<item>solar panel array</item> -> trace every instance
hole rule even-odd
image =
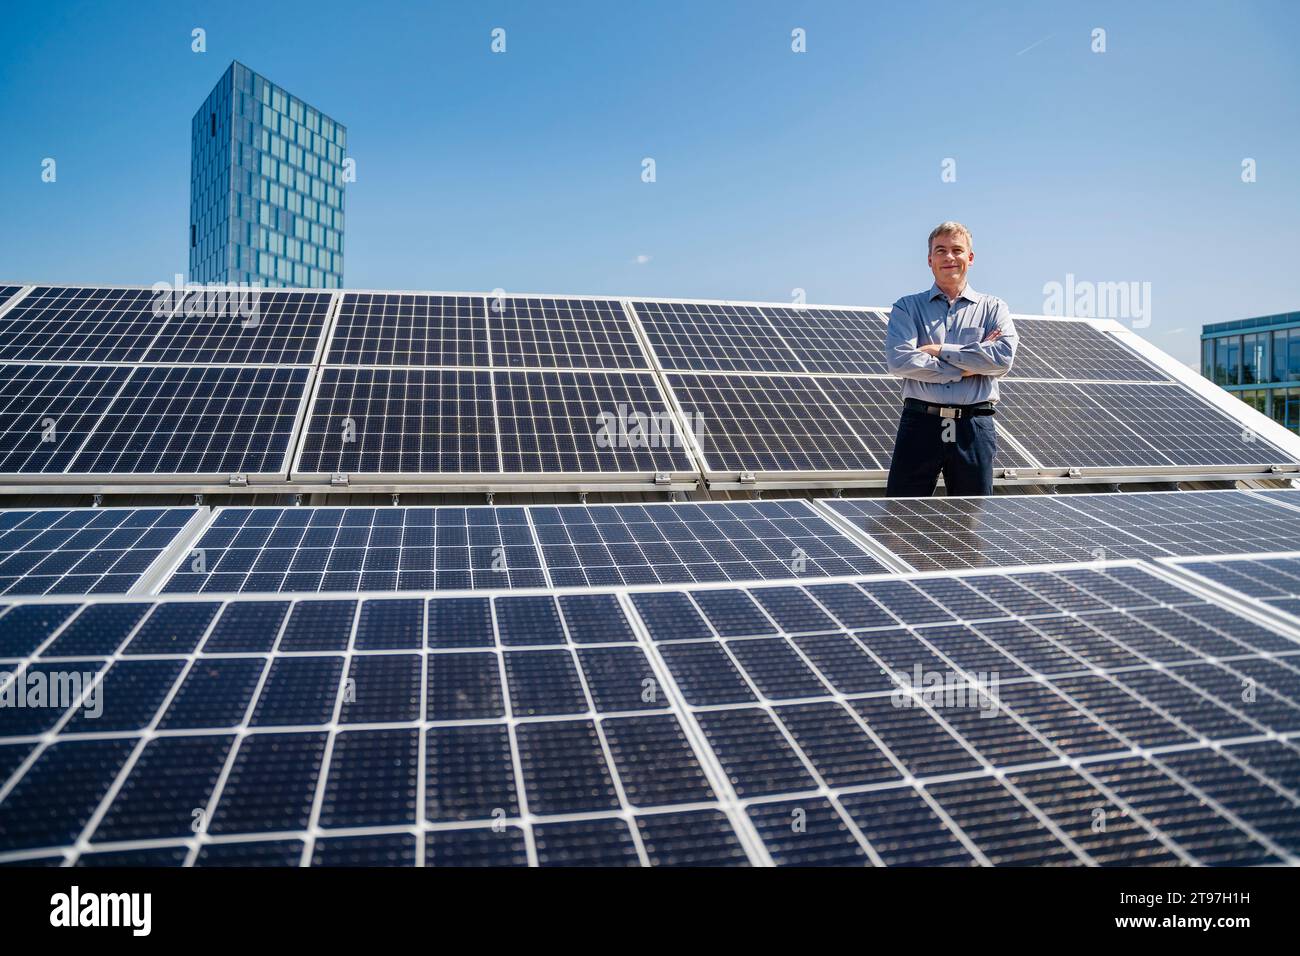
[[[1002,496],[979,498],[905,498],[825,499],[822,504],[917,571],[1113,559],[1225,554],[1286,549],[1300,537],[1300,510],[1285,509],[1251,493],[1232,491]]]
[[[99,865],[696,865],[1257,864],[1298,862],[1300,643],[1136,565],[1039,572],[529,595],[229,599],[204,596],[11,605],[0,618],[0,697],[27,704],[40,688],[63,688],[53,705],[0,707],[0,864]],[[1257,691],[1248,702],[1239,691],[1248,678]]]
[[[1298,864],[1300,852],[1300,624],[1270,611],[1300,604],[1300,552],[1218,561],[1190,557],[1291,549],[1300,531],[1300,494],[1212,493],[412,508],[26,509],[0,517],[0,865],[655,865]],[[439,476],[502,489],[550,478],[604,482],[702,473],[717,481],[879,478],[889,466],[901,388],[882,363],[885,316],[868,310],[580,298],[279,290],[214,304],[206,289],[163,300],[149,290],[44,287],[0,292],[0,475],[94,481],[230,477],[431,484]],[[1256,468],[1295,459],[1214,408],[1115,337],[1083,324],[1020,318],[1022,348],[999,410],[999,468]],[[1208,577],[1266,602],[1209,587]]]
[[[493,589],[752,580],[849,575],[888,570],[804,500],[645,505],[395,508],[220,508],[193,547],[178,559],[162,591],[215,593]]]
[[[776,486],[813,480],[880,482],[889,468],[902,391],[883,361],[886,316],[867,309],[529,296],[364,292],[164,290],[37,286],[0,309],[0,476],[64,475],[68,481],[166,480],[327,482],[346,475],[349,485],[482,482],[505,489],[541,480],[592,483],[708,480]],[[1082,321],[1018,318],[1022,343],[995,419],[1001,438],[994,466],[1029,478],[1035,470],[1126,469],[1133,474],[1203,469],[1259,471],[1300,458],[1206,401],[1121,340]],[[163,425],[146,438],[141,425],[155,418]]]

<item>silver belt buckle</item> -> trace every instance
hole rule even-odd
[[[941,406],[939,412],[941,417],[950,418],[959,418],[961,411],[960,409],[952,407]]]

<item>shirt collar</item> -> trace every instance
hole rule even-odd
[[[957,298],[966,300],[972,303],[977,303],[982,294],[976,292],[968,283]],[[928,301],[932,301],[938,297],[942,297],[946,298],[946,294],[935,283],[931,285]]]

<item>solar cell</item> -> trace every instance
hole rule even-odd
[[[882,565],[815,513],[806,502],[796,500],[689,504],[532,507],[528,510],[553,585],[570,586],[745,580],[868,573],[885,570]]]
[[[1170,565],[1194,574],[1246,596],[1263,602],[1273,608],[1300,616],[1300,553],[1284,553],[1252,555],[1211,560],[1185,559],[1166,559]]]
[[[298,474],[372,473],[381,474],[496,472],[500,470],[490,376],[485,372],[462,370],[324,368],[304,426],[301,451],[294,472]]]
[[[761,311],[798,358],[804,369],[810,372],[856,374],[889,374],[883,353],[887,326],[887,317],[875,312],[809,307],[762,307]]]
[[[488,340],[484,302],[481,297],[383,293],[344,293],[341,300],[326,359],[329,365],[355,365],[488,367]]]
[[[694,466],[655,377],[649,373],[536,371],[532,372],[494,372],[495,408],[500,437],[502,466],[506,473],[664,473],[694,471]]]

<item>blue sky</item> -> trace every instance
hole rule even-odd
[[[924,238],[936,221],[955,217],[973,228],[977,256],[971,285],[1005,298],[1016,312],[1041,312],[1049,282],[1150,282],[1150,324],[1141,334],[1193,365],[1201,323],[1295,309],[1295,261],[1283,250],[1300,210],[1300,3],[1278,2],[885,4],[856,2],[457,3],[47,3],[8,3],[0,46],[0,279],[152,284],[187,268],[190,118],[232,58],[240,60],[346,124],[359,179],[348,187],[345,282],[352,287],[517,291],[786,300],[800,287],[809,301],[882,305],[928,285]],[[207,30],[207,53],[190,51],[192,28]],[[57,182],[41,182],[43,158],[57,159]],[[489,50],[495,27],[506,30],[507,53]],[[642,158],[655,159],[657,182],[641,182]],[[794,28],[806,30],[807,53],[790,51]],[[1241,182],[1244,158],[1256,160],[1257,182]],[[1093,29],[1105,29],[1105,53],[1091,51]],[[956,159],[956,182],[940,178],[944,159]]]

